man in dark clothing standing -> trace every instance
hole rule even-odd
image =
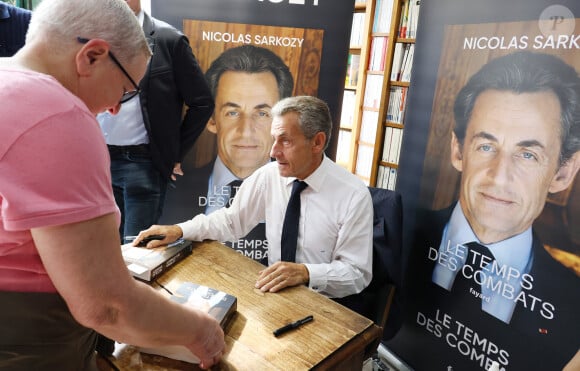
[[[178,175],[182,175],[181,162],[203,130],[214,109],[214,102],[208,85],[185,35],[172,26],[145,13],[141,8],[140,0],[125,0],[140,22],[153,54],[146,72],[138,87],[133,90],[135,98],[125,100],[120,111],[115,116],[105,112],[97,116],[109,148],[113,188],[116,201],[122,216],[120,232],[123,239],[132,236],[158,222],[164,204],[167,185]]]

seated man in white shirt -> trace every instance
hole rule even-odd
[[[137,244],[145,237],[155,234],[166,235],[163,240],[149,242],[147,246],[153,247],[169,243],[181,237],[191,240],[213,239],[223,241],[235,239],[245,235],[261,221],[266,221],[268,246],[268,267],[261,271],[255,287],[265,292],[276,292],[286,287],[306,284],[312,289],[331,298],[339,298],[358,293],[368,285],[372,277],[373,208],[369,191],[362,181],[326,157],[324,151],[328,145],[332,129],[331,117],[326,103],[315,97],[301,96],[282,99],[272,109],[273,119],[271,131],[274,141],[270,155],[277,160],[257,170],[243,182],[230,207],[221,209],[209,215],[200,214],[188,221],[170,226],[153,226],[139,234],[133,244]],[[295,261],[281,261],[282,228],[292,185],[296,179],[306,182],[308,187],[300,194],[301,201]]]

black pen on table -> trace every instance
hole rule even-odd
[[[280,328],[276,329],[273,333],[275,337],[277,337],[289,331],[297,328],[313,320],[313,316],[309,314],[309,316],[286,325]]]

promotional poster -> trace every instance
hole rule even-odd
[[[487,370],[496,362],[500,370],[561,369],[574,357],[580,348],[580,181],[577,175],[580,165],[580,10],[578,2],[522,1],[463,2],[461,8],[470,10],[464,14],[452,1],[435,0],[422,3],[397,186],[404,200],[404,279],[403,288],[405,321],[398,334],[384,345],[415,370]]]
[[[241,182],[255,170],[271,160],[269,156],[271,145],[269,110],[278,99],[294,95],[312,95],[327,101],[335,123],[334,133],[338,133],[339,106],[345,77],[350,28],[340,26],[351,23],[354,1],[334,2],[327,0],[306,1],[302,0],[276,1],[264,0],[220,1],[186,0],[157,1],[152,0],[152,12],[155,17],[172,24],[187,36],[191,47],[214,92],[216,111],[192,149],[181,164],[185,176],[179,178],[168,191],[164,210],[160,223],[172,224],[189,219],[200,213],[208,214],[220,208],[229,206]],[[265,235],[265,224],[261,223],[246,236],[235,241],[222,241],[244,255],[262,262],[266,262],[268,245]],[[333,137],[326,155],[335,158],[337,134]],[[263,72],[255,73],[257,67]]]

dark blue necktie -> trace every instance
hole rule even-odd
[[[229,199],[226,205],[226,208],[230,207],[236,194],[238,189],[241,185],[242,184],[242,180],[236,180],[238,179],[235,180],[228,183],[229,189]]]
[[[291,195],[287,207],[281,237],[281,261],[295,262],[296,251],[300,213],[301,203],[300,198],[300,194],[308,185],[304,182],[297,179],[294,182]]]
[[[471,269],[465,272],[472,274],[471,278],[468,278],[463,275],[462,270],[458,270],[453,286],[453,297],[457,299],[464,309],[471,310],[481,309],[481,298],[475,296],[474,293],[482,294],[482,288],[480,284],[474,280],[473,273],[483,269],[482,264],[482,255],[492,260],[486,259],[487,264],[492,264],[495,258],[491,251],[485,246],[477,242],[471,242],[464,245],[469,249],[465,266],[471,266]],[[471,287],[474,292],[469,291]]]

